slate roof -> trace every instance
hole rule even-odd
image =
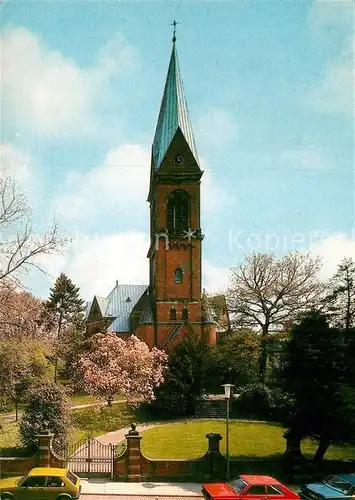
[[[92,301],[86,301],[85,314],[84,312],[85,317],[85,321],[88,317],[91,309],[92,303]]]
[[[145,292],[147,291],[148,285],[124,285],[116,284],[115,288],[111,292],[106,299],[107,305],[104,317],[117,317],[109,327],[107,331],[122,332],[130,332],[130,315],[134,307]]]
[[[97,301],[102,315],[105,316],[105,315],[107,308],[107,299],[102,297],[96,296],[95,296]]]
[[[186,99],[185,98],[176,49],[174,42],[170,61],[164,91],[154,138],[153,145],[153,155],[155,170],[159,168],[176,133],[179,127],[183,134],[198,165],[198,156],[193,134],[192,126],[189,117]]]

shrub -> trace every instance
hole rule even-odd
[[[12,402],[8,400],[9,399],[4,396],[0,396],[0,413],[9,412],[13,410],[13,406]]]
[[[66,448],[68,441],[68,435],[70,428],[70,401],[64,389],[60,386],[51,382],[46,382],[42,384],[34,386],[30,391],[28,402],[23,413],[20,424],[20,434],[21,442],[24,446],[32,449],[36,449],[37,443],[36,435],[46,428],[54,434],[53,445],[54,451],[61,452]]]
[[[255,383],[240,388],[235,392],[239,392],[240,395],[235,404],[237,408],[238,413],[244,416],[271,419],[281,421],[285,421],[291,412],[293,407],[293,401],[290,395],[277,388],[272,389],[261,383]]]
[[[240,395],[237,401],[237,406],[240,413],[245,416],[254,417],[260,417],[264,418],[269,416],[272,396],[272,392],[265,384],[259,383],[253,383],[255,384],[250,384],[238,389]]]

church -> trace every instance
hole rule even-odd
[[[149,347],[167,348],[182,339],[187,332],[193,331],[208,344],[215,344],[218,325],[214,319],[211,308],[201,291],[202,274],[201,269],[203,235],[200,223],[200,201],[201,179],[203,175],[200,165],[183,87],[176,49],[176,39],[174,30],[172,50],[160,109],[152,147],[150,181],[148,200],[150,208],[150,245],[147,256],[149,260],[149,285],[130,285],[117,283],[106,298],[95,296],[88,305],[87,316],[87,330],[89,334],[100,332],[114,332],[123,337],[133,334],[146,342]]]

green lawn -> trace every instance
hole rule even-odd
[[[111,407],[93,408],[78,410],[73,410],[73,423],[74,427],[71,438],[72,443],[89,436],[97,436],[103,434],[129,426],[134,421],[138,422],[143,420],[135,409],[123,404],[121,405],[115,405]]]
[[[73,418],[73,426],[70,433],[70,443],[73,444],[90,436],[96,436],[128,426],[134,421],[143,421],[139,417],[137,411],[125,405],[120,406],[106,407],[101,408],[97,407],[79,410],[73,410],[72,414]],[[18,431],[18,423],[13,422],[9,424],[3,424],[3,428],[0,432],[0,456],[9,455],[17,456],[21,453],[19,436]]]
[[[70,401],[71,399],[73,405],[82,405],[86,404],[104,402],[102,399],[96,396],[86,395],[88,394],[72,394],[74,395],[70,395]]]
[[[225,423],[220,421],[190,421],[192,422],[174,423],[157,427],[144,431],[141,443],[143,453],[149,458],[200,458],[207,450],[207,439],[205,435],[210,432],[220,433],[222,437],[221,443],[221,451],[225,454]],[[283,436],[285,429],[275,424],[230,422],[229,429],[229,446],[230,456],[246,459],[281,456],[285,450],[285,441]],[[325,457],[327,459],[352,459],[355,455],[355,445],[330,446]],[[312,457],[318,445],[309,440],[303,440],[302,451],[306,457]]]

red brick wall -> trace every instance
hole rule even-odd
[[[152,324],[141,324],[143,325],[138,325],[136,331],[136,336],[146,343],[151,348],[155,346],[155,326]]]
[[[37,459],[36,455],[31,457],[24,458],[18,457],[12,457],[0,458],[0,479],[6,476],[20,476],[26,474],[29,470],[37,465]]]

